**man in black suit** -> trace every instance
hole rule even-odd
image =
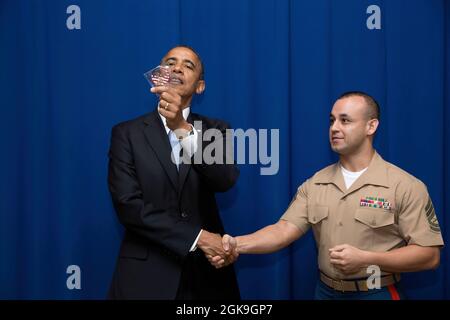
[[[108,183],[114,206],[121,224],[126,227],[108,296],[112,299],[240,299],[239,291],[232,263],[238,257],[224,252],[221,242],[221,236],[224,232],[215,198],[215,192],[225,192],[235,184],[239,174],[234,162],[225,160],[226,154],[214,164],[208,164],[203,161],[186,163],[180,160],[179,152],[183,152],[182,159],[194,159],[196,154],[203,151],[211,142],[200,141],[200,133],[191,125],[201,123],[201,132],[216,128],[221,135],[212,142],[225,148],[228,124],[189,112],[193,94],[201,94],[205,88],[202,60],[192,48],[185,46],[177,46],[169,51],[160,63],[169,67],[171,73],[169,85],[153,87],[151,91],[160,96],[157,110],[137,118],[114,126],[111,139]],[[207,260],[206,256],[221,255],[228,266],[222,269],[215,269]]]

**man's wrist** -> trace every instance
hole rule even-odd
[[[178,139],[181,140],[187,137],[193,133],[194,127],[189,123],[185,121],[186,122],[182,123],[180,127],[175,130],[174,131]]]
[[[234,238],[236,242],[236,248],[235,248],[238,253],[246,253],[246,250],[245,243],[243,243],[242,238],[241,236],[236,236]]]
[[[364,266],[368,266],[371,265],[376,264],[375,261],[375,252],[365,251],[362,252],[363,261],[362,261]]]
[[[201,248],[204,246],[207,241],[205,241],[205,238],[207,238],[209,234],[209,232],[203,229],[202,228],[200,236],[197,242],[197,246]]]

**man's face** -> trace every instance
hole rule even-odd
[[[332,109],[330,116],[330,122],[329,137],[332,150],[341,155],[347,155],[357,152],[363,144],[368,142],[368,136],[373,134],[377,128],[369,123],[378,120],[368,120],[366,105],[364,98],[359,96],[351,96],[349,97],[337,100]]]
[[[163,58],[161,64],[169,66],[171,70],[171,80],[170,85],[182,98],[187,99],[191,97],[195,93],[199,94],[203,92],[204,88],[204,81],[200,79],[202,68],[199,60],[196,54],[189,49],[184,47],[177,47],[170,50]]]

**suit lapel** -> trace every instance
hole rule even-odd
[[[144,133],[148,142],[155,153],[165,171],[169,178],[175,190],[179,190],[178,185],[178,175],[176,165],[172,162],[171,157],[171,146],[169,140],[162,122],[156,109],[154,112],[150,113],[148,117],[146,117],[144,121],[147,125],[144,129]]]
[[[179,177],[178,190],[180,196],[182,191],[185,181],[190,170],[191,165],[189,164],[187,164],[181,163],[179,167]]]
[[[178,189],[179,195],[181,195],[187,176],[191,168],[191,164],[180,163],[179,170],[179,178]],[[187,122],[193,125],[194,121],[198,120],[196,116],[192,114],[192,111],[187,118]]]

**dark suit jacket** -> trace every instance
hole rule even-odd
[[[118,124],[112,130],[109,158],[109,187],[113,203],[120,222],[126,229],[121,246],[109,293],[109,298],[122,299],[176,299],[181,277],[185,289],[194,290],[192,297],[202,299],[239,299],[239,292],[233,266],[217,269],[211,266],[199,248],[193,253],[189,251],[201,229],[220,234],[224,232],[215,198],[215,192],[225,192],[235,184],[239,174],[237,167],[233,164],[181,164],[178,172],[176,166],[171,160],[171,145],[157,110],[136,119]],[[226,123],[191,113],[187,122],[202,121],[202,130],[217,128],[225,135]],[[203,146],[199,145],[197,152],[201,152],[208,144],[203,141]]]

